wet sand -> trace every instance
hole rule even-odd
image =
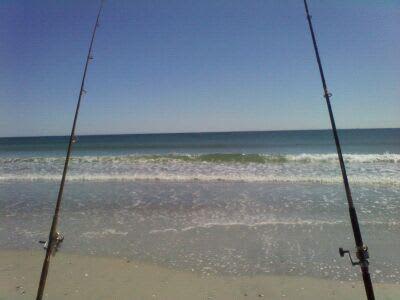
[[[170,300],[187,299],[305,299],[365,299],[362,282],[344,282],[295,276],[242,276],[232,277],[226,276],[204,275],[161,267],[153,264],[114,258],[94,256],[83,256],[68,254],[60,252],[52,260],[45,293],[45,299],[141,299],[166,299]],[[0,251],[0,299],[33,299],[35,295],[44,253],[40,251],[31,252],[27,251]],[[400,285],[392,284],[375,284],[377,299],[400,299]]]

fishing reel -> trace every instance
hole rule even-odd
[[[61,233],[57,232],[56,233],[54,239],[54,240],[51,251],[51,252],[54,257],[64,239],[64,237]],[[47,250],[49,243],[49,241],[40,240],[39,243],[42,244],[44,249]]]
[[[350,261],[353,266],[363,264],[368,264],[369,253],[368,252],[368,247],[365,245],[364,245],[360,247],[356,247],[356,256],[358,260],[359,261],[354,261],[349,250],[344,250],[344,249],[340,247],[339,249],[339,253],[341,257],[344,257],[346,253],[347,254],[348,254]]]

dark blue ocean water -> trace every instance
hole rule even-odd
[[[115,155],[138,154],[157,154],[180,153],[196,154],[203,153],[233,153],[272,154],[331,153],[335,152],[331,130],[300,130],[298,131],[272,131],[250,132],[202,133],[155,134],[115,135],[79,136],[74,152],[78,155]],[[371,154],[400,153],[400,129],[351,129],[339,131],[344,151],[348,153]],[[22,137],[20,138],[0,138],[0,156],[36,156],[63,155],[68,141],[68,137]]]

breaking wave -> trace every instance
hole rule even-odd
[[[177,154],[155,155],[132,155],[110,156],[85,156],[73,157],[72,161],[78,163],[135,163],[156,162],[160,163],[177,162],[221,163],[229,164],[230,163],[244,163],[269,164],[273,163],[277,164],[282,163],[337,163],[337,153],[321,154],[310,154],[306,153],[294,155],[290,154],[285,155],[281,154],[252,154],[230,153],[215,153],[213,154]],[[387,163],[400,164],[400,154],[385,153],[383,154],[344,154],[345,161],[349,163]],[[60,163],[64,161],[64,157],[19,157],[15,158],[0,158],[0,164],[33,163],[37,164],[44,163]]]
[[[173,181],[180,182],[199,181],[203,182],[220,181],[243,182],[266,182],[307,183],[338,184],[342,182],[336,153],[322,154],[283,154],[279,155],[271,154],[217,154],[181,154],[147,155],[93,156],[77,156],[72,158],[67,181]],[[400,186],[400,179],[398,175],[400,171],[400,154],[385,153],[387,154],[349,154],[345,155],[351,182],[356,184],[377,185],[393,185]],[[38,180],[53,181],[60,181],[64,157],[22,157],[10,158],[2,157],[0,161],[0,181],[34,181]]]
[[[92,181],[96,182],[117,181],[160,181],[183,182],[216,182],[220,181],[225,182],[255,182],[300,183],[341,184],[343,179],[339,176],[335,177],[307,176],[297,175],[299,176],[259,175],[252,175],[246,174],[242,175],[234,174],[212,174],[208,175],[204,174],[184,174],[180,175],[164,173],[166,174],[72,174],[67,177],[67,181]],[[400,181],[398,178],[377,176],[348,176],[352,184],[369,185],[385,185],[400,186]],[[0,181],[59,181],[61,178],[61,174],[54,175],[48,174],[15,174],[11,175],[0,175]]]

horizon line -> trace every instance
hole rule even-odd
[[[333,130],[330,128],[322,128],[318,129],[286,129],[264,130],[240,130],[218,131],[192,131],[170,132],[149,132],[127,133],[110,133],[88,134],[78,134],[75,136],[108,136],[117,135],[115,136],[122,135],[161,135],[184,134],[196,134],[219,133],[239,133],[262,132],[277,132],[300,131],[318,131]],[[0,139],[7,138],[33,138],[56,137],[68,137],[71,135],[23,135],[19,136],[1,136]],[[341,128],[337,131],[346,130],[365,130],[388,129],[400,129],[400,127],[374,127],[370,128]]]

